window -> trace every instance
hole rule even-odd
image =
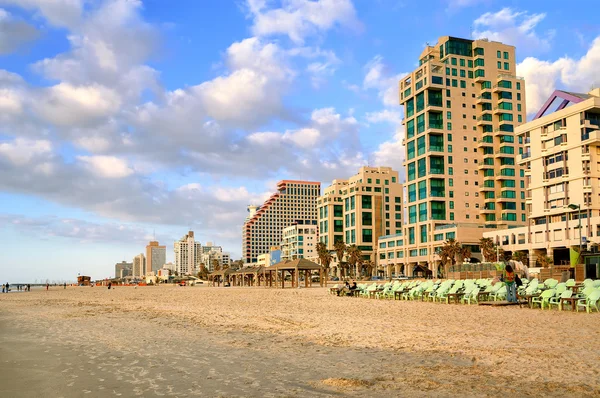
[[[497,68],[500,69],[502,68],[502,63],[501,61],[497,61]]]
[[[504,59],[509,59],[509,54],[508,52],[504,52],[503,55],[504,55]]]
[[[362,241],[365,242],[372,242],[372,229],[363,229],[362,232]]]
[[[410,119],[406,124],[407,136],[407,138],[411,138],[414,137],[415,130],[414,127],[414,119]]]
[[[521,84],[520,82],[516,82],[516,89],[519,90],[521,89]]]
[[[420,225],[420,242],[422,243],[426,243],[427,241],[427,227],[426,225],[422,225],[421,227]]]
[[[366,226],[371,226],[373,221],[372,214],[371,212],[362,212],[362,224]]]
[[[452,68],[452,76],[457,76],[457,70],[456,68]]]
[[[419,221],[427,221],[427,203],[422,203],[420,204],[419,205]]]
[[[425,199],[427,196],[427,188],[426,181],[420,181],[418,184],[418,196],[419,200]]]
[[[416,171],[415,163],[413,162],[408,164],[407,171],[408,177],[408,181],[411,181],[415,179],[415,169]]]
[[[426,167],[426,158],[421,158],[423,159],[419,159],[417,163],[419,165],[417,166],[418,172],[418,177],[420,178],[425,176],[427,172]]]
[[[510,63],[504,62],[504,70],[508,70],[507,71],[510,69],[509,64]]]
[[[372,207],[372,197],[368,195],[362,195],[362,202],[361,204],[363,209],[371,209]]]
[[[497,52],[497,58],[499,58],[500,59],[502,55],[502,53],[499,49]]]
[[[460,59],[459,62],[459,63],[461,67],[465,67],[465,61],[464,59]]]
[[[414,204],[413,206],[409,206],[409,223],[411,224],[416,223],[416,207]],[[413,241],[412,243],[414,243]]]

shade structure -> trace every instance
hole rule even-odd
[[[226,283],[224,282],[229,280],[229,275],[232,271],[228,269],[223,270],[215,271],[214,271],[208,275],[209,281],[210,281],[212,286],[215,286],[215,282],[217,286],[221,286],[221,283],[225,284]]]
[[[265,268],[261,271],[265,274],[265,281],[267,281],[269,286],[273,287],[273,272],[275,275],[275,287],[279,287],[280,283],[283,289],[285,286],[285,276],[288,272],[291,276],[292,287],[298,287],[300,273],[304,273],[305,288],[312,285],[312,281],[311,274],[315,271],[319,271],[319,280],[322,287],[322,267],[318,264],[309,260],[301,258],[302,259],[286,260]],[[266,274],[269,275],[267,280]]]

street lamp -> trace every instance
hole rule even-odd
[[[577,264],[581,261],[580,260],[582,249],[582,241],[581,220],[581,206],[576,204],[570,204],[569,203],[568,208],[572,210],[578,210],[578,219],[579,239],[579,251],[578,255]]]

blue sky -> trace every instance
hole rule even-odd
[[[600,27],[591,12],[596,2],[580,0],[575,8],[558,1],[441,0],[424,3],[393,0],[238,0],[234,1],[150,0],[0,0],[0,281],[71,280],[80,272],[99,278],[111,276],[117,261],[133,259],[153,236],[168,247],[167,258],[172,259],[172,243],[191,227],[203,243],[213,241],[240,258],[241,228],[248,203],[261,203],[280,179],[311,179],[328,183],[334,178],[346,178],[364,164],[400,167],[403,160],[401,110],[397,103],[396,83],[403,74],[413,69],[425,44],[445,35],[499,40],[517,46],[518,74],[526,78],[528,114],[534,113],[555,87],[583,92],[600,83]]]

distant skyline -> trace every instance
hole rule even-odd
[[[495,40],[517,46],[518,74],[526,78],[527,111],[531,117],[555,88],[583,92],[600,85],[600,26],[590,11],[597,3],[530,2],[486,0],[443,0],[428,3],[393,0],[245,0],[226,1],[96,0],[0,0],[0,243],[0,281],[73,280],[79,272],[99,279],[113,275],[115,262],[131,261],[153,237],[167,247],[167,261],[173,261],[173,242],[192,229],[202,245],[211,240],[240,259],[241,231],[248,204],[261,204],[282,178],[321,181],[324,189],[333,178],[348,178],[362,165],[391,166],[403,175],[402,115],[397,92],[398,79],[414,68],[425,45],[444,35]]]

